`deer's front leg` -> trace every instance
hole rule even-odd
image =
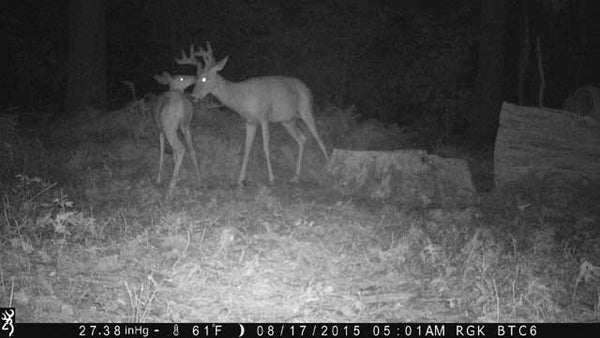
[[[248,163],[249,155],[254,139],[256,131],[257,125],[252,123],[246,123],[246,136],[244,152],[242,166],[238,180],[238,185],[242,185],[246,175],[247,163]]]
[[[269,128],[269,124],[268,120],[264,121],[261,121],[261,127],[263,139],[263,148],[266,160],[268,172],[269,183],[272,185],[274,182],[274,177],[270,160],[269,141],[270,141]]]

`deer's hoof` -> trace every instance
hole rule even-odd
[[[255,184],[255,183],[251,181],[244,180],[237,183],[237,188],[241,190],[245,188],[254,186]]]

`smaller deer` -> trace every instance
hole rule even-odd
[[[198,48],[197,52],[191,44],[189,58],[182,49],[182,57],[175,61],[180,64],[189,64],[196,65],[198,74],[192,95],[196,101],[209,94],[213,95],[226,106],[237,112],[246,122],[246,135],[244,153],[241,170],[238,180],[238,185],[242,184],[245,178],[249,155],[254,139],[257,127],[260,123],[263,139],[263,148],[266,158],[269,182],[273,185],[274,177],[269,156],[269,122],[280,122],[286,130],[297,143],[299,148],[295,174],[290,182],[298,182],[301,171],[301,166],[306,138],[296,126],[296,122],[298,118],[302,119],[319,145],[326,159],[328,160],[327,152],[323,143],[317,132],[312,109],[312,94],[309,88],[301,81],[295,78],[279,76],[268,76],[251,78],[244,81],[235,83],[227,81],[218,72],[222,70],[227,63],[228,57],[216,63],[210,43],[206,42],[207,49]],[[195,57],[202,56],[204,63],[204,68]]]
[[[160,155],[157,180],[157,184],[161,184],[161,175],[164,159],[165,136],[173,150],[174,158],[174,167],[167,193],[169,199],[175,187],[181,165],[185,152],[185,148],[179,138],[177,130],[181,131],[189,148],[198,180],[200,181],[200,174],[189,125],[193,114],[193,109],[191,101],[185,95],[184,90],[196,81],[196,76],[180,75],[172,76],[167,72],[163,72],[162,75],[155,75],[154,79],[158,82],[169,86],[169,90],[162,94],[157,98],[153,107],[153,115],[159,129]]]

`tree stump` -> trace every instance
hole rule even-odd
[[[359,196],[377,199],[386,199],[405,204],[451,206],[462,205],[466,206],[471,205],[476,201],[477,195],[471,177],[467,162],[461,159],[447,158],[442,158],[436,155],[429,155],[425,150],[369,151],[358,151],[335,149],[326,168],[332,186],[345,195]]]
[[[565,177],[566,181],[577,182],[588,180],[597,181],[600,177],[600,125],[593,117],[555,109],[519,106],[505,102],[501,109],[499,125],[494,152],[494,181],[497,188],[509,182],[517,181],[529,175],[541,176],[551,174],[559,174]]]

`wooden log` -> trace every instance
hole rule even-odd
[[[467,162],[460,159],[448,158],[444,159],[436,155],[429,155],[425,150],[367,151],[358,151],[335,149],[326,168],[332,186],[345,195],[359,196],[377,199],[386,199],[405,204],[451,206],[462,205],[466,206],[471,205],[476,201],[477,195],[473,184]]]
[[[494,181],[497,188],[507,183],[517,181],[529,175],[540,177],[550,174],[559,174],[565,177],[566,181],[575,182],[590,180],[595,181],[600,179],[600,125],[593,117],[555,109],[519,106],[505,102],[502,106],[500,116],[499,127],[494,152]]]

